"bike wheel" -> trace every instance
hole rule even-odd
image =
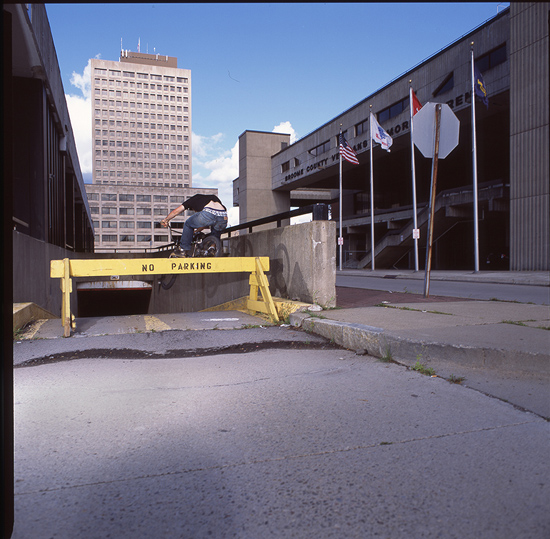
[[[202,240],[200,247],[200,256],[205,257],[220,257],[222,254],[222,247],[220,239],[212,235],[210,235]]]

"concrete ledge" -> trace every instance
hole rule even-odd
[[[315,317],[308,313],[294,313],[289,316],[291,325],[324,337],[348,350],[363,351],[372,356],[380,358],[387,356],[400,363],[411,367],[418,361],[427,366],[448,366],[459,365],[470,368],[480,368],[512,373],[514,372],[536,376],[550,377],[550,354],[534,353],[518,350],[508,350],[496,348],[469,346],[459,344],[435,342],[421,339],[404,338],[395,333],[379,328],[358,324],[348,323]]]
[[[13,303],[13,331],[17,331],[32,321],[43,319],[56,319],[57,317],[48,311],[31,302],[26,303]]]

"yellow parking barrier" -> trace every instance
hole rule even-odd
[[[213,273],[250,272],[250,293],[247,304],[247,309],[268,314],[276,323],[279,319],[276,308],[270,292],[267,278],[264,272],[269,271],[269,257],[229,257],[227,258],[198,258],[136,259],[74,259],[52,260],[50,267],[50,278],[61,278],[62,302],[62,309],[61,316],[64,329],[64,336],[68,338],[75,327],[75,320],[70,310],[70,294],[72,290],[72,277],[97,277],[131,275],[188,274]],[[257,296],[261,292],[261,299]]]

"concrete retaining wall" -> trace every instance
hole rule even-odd
[[[61,248],[18,232],[13,231],[13,303],[20,303],[32,302],[57,316],[61,317],[61,299],[60,280],[50,278],[50,260],[67,258],[78,258],[79,254]],[[71,294],[71,310],[76,313],[76,294]]]
[[[335,251],[336,239],[336,223],[329,221],[312,221],[312,222],[258,232],[230,239],[231,256],[269,256],[270,260],[269,282],[272,295],[283,298],[318,304],[324,307],[336,307],[335,277],[336,273]]]
[[[325,307],[334,307],[336,303],[335,272],[335,256],[336,226],[334,222],[326,221],[313,221],[313,222],[262,231],[231,238],[224,241],[228,245],[230,256],[268,256],[270,260],[270,270],[267,275],[272,296],[301,301],[307,303],[316,303]],[[218,305],[245,296],[249,295],[249,273],[241,274],[207,274],[178,276],[172,288],[165,291],[159,283],[159,279],[155,279],[149,313],[194,312]]]

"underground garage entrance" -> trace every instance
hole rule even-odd
[[[99,281],[95,282],[85,282],[77,283],[78,317],[118,316],[144,314],[148,313],[152,290],[152,284],[144,281]]]

